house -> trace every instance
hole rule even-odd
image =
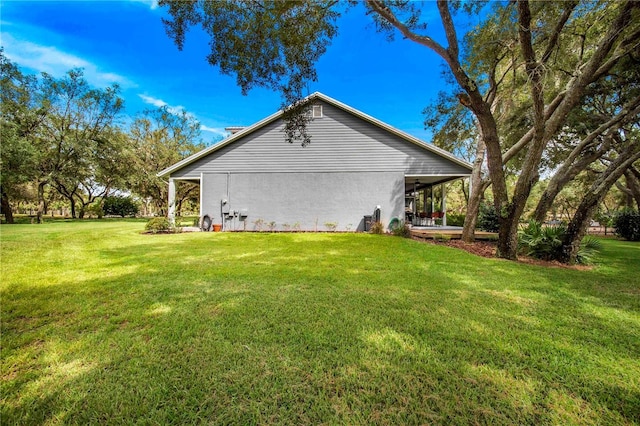
[[[186,158],[157,174],[169,180],[169,217],[173,221],[176,185],[181,181],[192,181],[200,184],[200,216],[207,215],[225,230],[253,230],[257,226],[275,223],[275,229],[325,230],[325,224],[336,224],[338,230],[365,230],[365,215],[372,215],[377,208],[381,221],[386,227],[394,217],[402,220],[421,210],[435,211],[433,205],[428,206],[427,189],[432,191],[435,185],[470,176],[472,166],[448,152],[392,127],[368,115],[316,91],[307,98],[312,104],[312,121],[307,125],[312,141],[306,147],[285,142],[283,131],[282,110],[246,128],[238,128],[226,139]],[[440,200],[442,212],[446,210],[444,194]],[[422,194],[420,207],[416,204],[418,194]]]

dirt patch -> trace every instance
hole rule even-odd
[[[450,241],[435,242],[438,244],[444,245],[455,248],[463,250],[481,257],[491,258],[495,257],[496,249],[496,243],[492,241],[477,241],[473,243],[466,243],[461,240],[448,240]]]
[[[419,241],[437,245],[442,245],[466,251],[475,255],[487,258],[495,258],[497,242],[493,241],[478,241],[471,243],[466,243],[458,239],[454,240],[443,241],[437,240],[416,240]],[[533,258],[522,255],[519,255],[517,262],[520,263],[540,266],[579,270],[588,270],[592,269],[592,266],[582,265],[569,265],[556,261],[547,261]]]

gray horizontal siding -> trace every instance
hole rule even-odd
[[[469,174],[468,170],[461,166],[415,145],[376,126],[335,107],[323,103],[324,117],[311,122],[308,128],[312,138],[311,143],[306,147],[285,142],[281,120],[277,120],[241,139],[192,163],[173,173],[171,177],[198,177],[200,173],[233,172],[243,173],[250,172],[269,173],[288,172],[292,173],[305,172],[354,172],[373,171],[378,172],[399,171],[409,174]]]

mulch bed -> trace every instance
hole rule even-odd
[[[415,240],[437,245],[442,245],[466,251],[475,255],[487,258],[496,258],[495,254],[496,252],[497,242],[493,241],[478,241],[471,243],[466,243],[461,240],[455,239],[446,241],[436,240]],[[536,265],[540,266],[582,270],[589,270],[593,267],[584,265],[569,265],[556,261],[548,261],[537,259],[522,255],[519,255],[517,262],[519,263]]]

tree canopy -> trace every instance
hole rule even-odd
[[[103,200],[115,192],[132,193],[146,204],[153,203],[159,211],[166,210],[167,196],[167,184],[155,175],[158,171],[203,148],[200,138],[200,124],[186,111],[170,111],[167,107],[146,111],[133,121],[128,129],[123,125],[122,114],[124,104],[116,85],[101,89],[91,87],[85,79],[81,69],[72,69],[64,77],[25,75],[16,64],[11,63],[0,51],[2,78],[0,127],[2,142],[0,169],[2,209],[8,223],[13,222],[12,199],[25,199],[24,193],[32,192],[24,187],[33,187],[38,206],[38,221],[44,216],[50,202],[61,196],[70,208],[72,217],[83,217],[88,208],[94,208],[100,211]],[[184,185],[179,194],[184,200],[195,191],[193,186]]]
[[[154,110],[147,110],[138,116],[130,126],[129,133],[133,151],[132,162],[132,171],[128,187],[146,201],[152,201],[163,214],[167,211],[168,189],[167,182],[157,176],[157,173],[188,156],[204,148],[203,144],[199,141],[200,133],[200,124],[194,117],[184,110],[174,113],[165,106]],[[195,185],[185,185],[179,186],[178,203],[195,190]]]

